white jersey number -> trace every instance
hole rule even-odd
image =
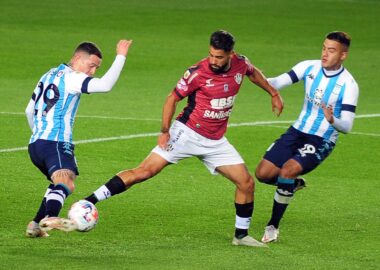
[[[305,144],[303,148],[298,149],[298,150],[302,157],[305,157],[307,153],[308,154],[313,154],[317,151],[316,150],[314,146],[309,144]]]

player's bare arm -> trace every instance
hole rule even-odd
[[[260,87],[271,95],[272,99],[272,111],[278,116],[281,114],[284,106],[282,98],[278,90],[271,86],[264,75],[263,75],[261,71],[255,67],[254,66],[253,72],[249,77],[250,81]]]
[[[160,134],[158,138],[158,145],[163,149],[165,149],[170,138],[169,130],[173,116],[176,110],[176,108],[178,101],[174,95],[170,94],[167,98],[165,102],[163,107],[162,118],[162,122],[161,127]]]

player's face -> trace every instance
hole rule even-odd
[[[342,63],[347,56],[347,51],[345,47],[345,46],[338,42],[333,40],[325,39],[324,43],[323,44],[322,52],[321,56],[322,66],[323,67],[328,70],[335,70],[339,69]]]
[[[225,52],[224,50],[218,49],[213,48],[215,47],[210,46],[208,59],[209,63],[209,66],[212,71],[216,73],[221,73],[227,70],[228,70],[230,62],[232,52]]]
[[[102,60],[97,56],[95,55],[82,54],[78,60],[78,71],[82,72],[89,76],[93,76],[98,68],[99,68]]]

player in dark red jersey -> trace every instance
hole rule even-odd
[[[141,164],[137,168],[123,171],[119,173],[89,196],[86,200],[96,203],[124,191],[133,185],[153,177],[169,164],[177,163],[178,161],[188,157],[197,156],[213,174],[220,173],[236,185],[235,203],[236,211],[235,235],[232,242],[234,245],[261,246],[266,245],[248,236],[248,230],[254,207],[253,199],[254,189],[254,181],[240,155],[224,136],[235,98],[240,88],[245,75],[254,83],[268,92],[272,101],[272,110],[279,115],[283,108],[283,103],[278,91],[271,87],[261,72],[244,57],[237,54],[233,51],[234,39],[232,35],[225,31],[217,31],[211,35],[209,51],[209,56],[187,70],[174,89],[167,98],[163,108],[161,133],[158,138],[158,144]],[[172,119],[178,102],[188,96],[188,104],[171,125]]]

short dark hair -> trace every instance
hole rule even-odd
[[[333,40],[338,42],[345,46],[347,50],[350,46],[351,41],[351,37],[346,33],[341,31],[335,31],[328,33],[326,36],[327,39]]]
[[[220,49],[226,51],[224,52],[229,52],[233,50],[235,42],[234,37],[228,32],[224,30],[219,30],[213,33],[212,34],[210,40],[210,45],[216,49]]]
[[[75,51],[75,53],[78,52],[84,52],[89,54],[90,55],[95,55],[102,59],[102,54],[100,50],[95,43],[91,42],[83,42],[79,44]]]

